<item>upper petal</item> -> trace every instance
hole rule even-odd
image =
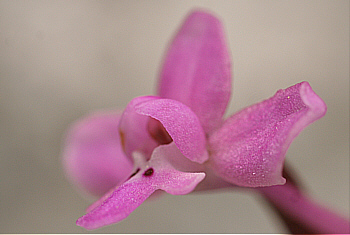
[[[122,150],[118,130],[118,125],[120,118],[120,112],[102,112],[88,116],[74,124],[71,128],[67,136],[63,154],[63,161],[66,173],[70,180],[80,188],[96,196],[101,196],[111,188],[124,182],[130,174],[133,168],[131,160],[126,157]]]
[[[187,17],[172,42],[166,55],[160,76],[158,91],[159,96],[180,101],[192,109],[198,117],[206,133],[210,132],[220,124],[230,97],[231,87],[231,77],[230,58],[225,39],[223,27],[219,19],[208,13],[200,11],[195,11]]]
[[[94,208],[87,214],[77,220],[77,225],[81,226],[87,229],[95,229],[107,225],[121,221],[140,205],[157,189],[161,189],[171,194],[177,195],[182,194],[186,194],[192,191],[199,182],[205,177],[205,173],[187,173],[181,172],[173,168],[169,162],[167,162],[164,150],[167,146],[162,145],[155,149],[155,150],[150,161],[141,167],[141,169],[137,174],[120,186],[106,196],[106,200],[99,205],[94,205]]]
[[[280,184],[284,184],[285,180],[282,176],[282,170],[285,154],[292,141],[301,131],[301,130],[314,121],[322,117],[326,111],[326,105],[313,91],[307,82],[303,82],[283,90],[279,90],[274,97],[249,107],[232,116],[225,121],[224,125],[211,136],[209,141],[211,154],[210,163],[216,173],[221,177],[229,182],[242,186],[252,187],[265,186]]]
[[[169,134],[176,145],[182,153],[185,156],[189,159],[196,162],[201,163],[205,162],[208,158],[208,154],[206,148],[206,137],[203,129],[197,117],[189,107],[175,100],[167,99],[162,99],[155,97],[146,101],[141,97],[134,99],[135,104],[134,108],[137,113],[151,117],[159,121],[164,127]],[[142,100],[142,102],[137,102],[138,98]]]

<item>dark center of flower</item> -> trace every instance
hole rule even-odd
[[[173,141],[169,134],[161,123],[157,120],[151,117],[148,123],[148,131],[152,138],[162,145],[171,143]]]
[[[146,170],[143,175],[145,176],[149,176],[153,175],[154,171],[153,168],[150,168]]]

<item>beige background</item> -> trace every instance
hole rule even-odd
[[[294,141],[287,154],[287,159],[299,173],[311,195],[324,204],[335,209],[345,216],[349,214],[349,1],[316,1],[0,1],[0,182],[0,233],[78,233],[87,231],[75,225],[75,220],[82,215],[89,202],[78,194],[65,179],[60,163],[60,153],[63,136],[70,123],[95,109],[123,108],[134,96],[153,94],[161,59],[167,43],[185,15],[194,7],[204,7],[216,13],[224,22],[234,62],[234,88],[228,114],[273,95],[279,89],[307,80],[328,105],[328,113],[324,118],[310,126]],[[212,194],[177,196],[167,195],[142,205],[125,221],[94,232],[125,233],[205,233],[280,233],[285,232],[274,215],[257,195],[243,192],[222,192]]]

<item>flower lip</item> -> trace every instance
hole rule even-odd
[[[166,191],[168,193],[175,195],[182,195],[190,192],[205,178],[205,173],[196,173],[182,172],[175,169],[165,156],[170,152],[175,158],[182,155],[175,145],[173,143],[168,145],[162,145],[156,148],[153,153],[151,158],[148,162],[144,162],[144,157],[139,153],[134,156],[135,162],[141,166],[141,169],[144,173],[139,172],[134,176],[121,185],[113,189],[102,198],[91,206],[89,208],[89,212],[77,220],[76,224],[90,230],[93,229],[119,222],[125,218],[148,198],[154,192],[159,189]]]

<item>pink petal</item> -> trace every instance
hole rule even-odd
[[[80,188],[93,195],[100,196],[107,192],[111,188],[124,182],[130,174],[133,168],[132,161],[125,156],[121,148],[118,130],[118,125],[120,117],[120,112],[101,112],[89,116],[81,120],[74,124],[68,133],[64,150],[63,159],[65,170],[69,179]]]
[[[176,169],[183,172],[205,172],[205,179],[200,182],[195,188],[194,191],[212,191],[213,189],[234,188],[235,186],[223,180],[219,177],[214,174],[211,169],[206,167],[206,164],[202,164],[196,163],[190,160],[183,155],[177,147],[174,142],[170,143],[171,144],[160,146],[155,149],[154,154],[156,154],[165,157],[168,162]],[[162,154],[158,154],[159,151]]]
[[[136,98],[129,102],[122,115],[121,120],[119,126],[119,133],[122,141],[122,145],[123,149],[128,157],[132,160],[132,153],[135,151],[139,151],[146,155],[149,160],[153,151],[155,147],[159,145],[151,136],[148,130],[148,125],[150,118],[146,116],[136,113],[135,109],[135,105],[139,103],[154,99],[154,97],[148,96],[145,96]]]
[[[187,173],[176,170],[168,159],[171,157],[176,159],[179,158],[184,158],[180,151],[174,151],[174,145],[170,144],[168,145],[163,145],[156,148],[149,163],[149,166],[154,168],[154,176],[153,182],[161,189],[172,195],[182,195],[187,194],[194,190],[198,183],[202,181],[205,177],[205,173]],[[171,155],[168,154],[172,151]]]
[[[199,182],[205,177],[205,173],[186,173],[175,170],[166,160],[163,151],[167,146],[162,145],[155,150],[150,161],[142,167],[138,173],[125,183],[115,189],[115,191],[107,195],[107,199],[98,206],[93,209],[87,214],[77,220],[77,225],[81,226],[87,229],[93,229],[119,222],[125,218],[140,205],[157,189],[161,189],[171,194],[177,195],[182,194],[186,194],[192,191]]]
[[[169,163],[171,166],[177,170],[184,172],[204,172],[206,169],[204,164],[200,164],[192,161],[183,155],[174,142],[171,143],[167,145],[164,145],[160,146],[155,149],[153,155],[154,153],[155,158],[160,157],[165,158],[165,162]]]
[[[275,186],[259,188],[259,191],[275,206],[278,211],[290,221],[298,225],[302,229],[317,234],[350,234],[350,221],[332,212],[325,208],[318,205],[307,197],[295,187],[288,183],[286,185],[280,186]]]
[[[271,98],[255,105],[249,107],[230,117],[221,128],[210,136],[210,148],[211,156],[210,163],[217,175],[230,182],[239,186],[254,187],[284,184],[285,180],[282,176],[282,170],[284,158],[286,152],[293,139],[309,124],[322,117],[326,111],[326,105],[313,91],[307,82],[302,82],[284,90],[280,90]]]
[[[161,97],[173,99],[181,102],[191,108],[198,117],[206,133],[210,132],[220,125],[224,113],[230,97],[231,85],[230,57],[225,39],[224,30],[220,20],[208,13],[200,11],[196,11],[189,15],[177,33],[170,46],[165,58],[159,81],[158,93]]]
[[[90,230],[99,228],[100,227],[116,223],[124,219],[133,211],[147,199],[157,188],[156,186],[151,184],[149,181],[143,180],[143,178],[139,178],[138,180],[130,180],[116,188],[116,189],[102,204],[91,211],[87,214],[79,218],[76,223],[77,225],[85,228]]]
[[[206,148],[206,139],[205,134],[197,116],[192,111],[192,110],[185,105],[177,101],[169,99],[160,99],[155,97],[146,101],[145,102],[143,96],[138,98],[134,99],[135,106],[134,107],[135,111],[140,114],[149,116],[157,120],[162,124],[184,156],[193,161],[200,163],[205,162],[208,158],[208,154]],[[142,102],[138,102],[138,100],[142,100]]]

